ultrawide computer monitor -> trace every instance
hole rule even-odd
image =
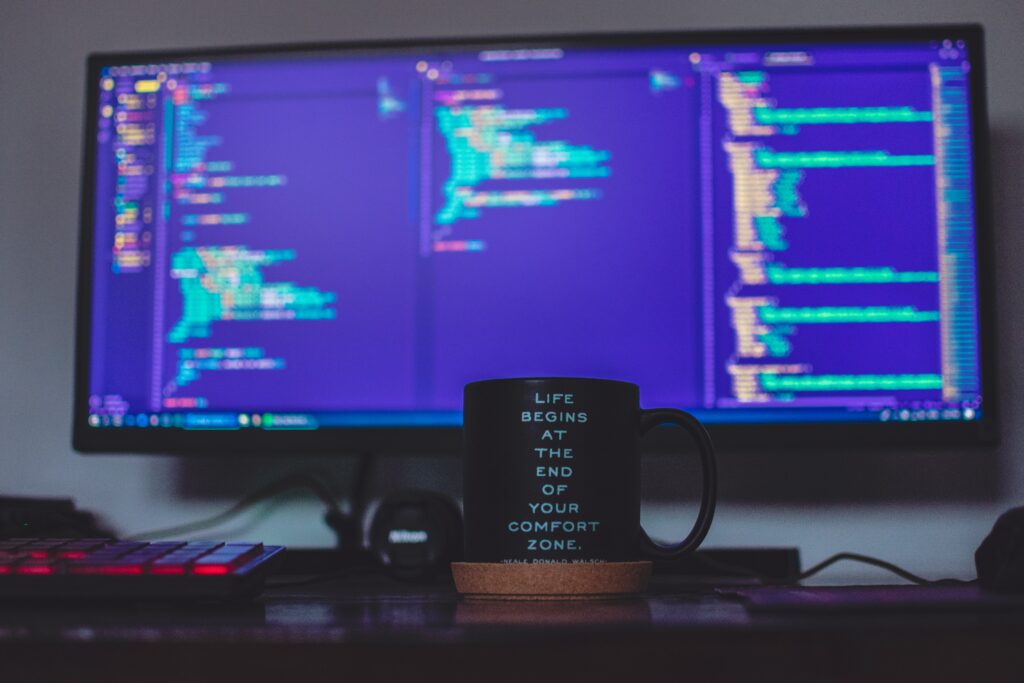
[[[463,384],[483,378],[553,375],[613,378],[638,383],[644,404],[687,408],[724,436],[932,441],[981,440],[993,434],[985,189],[985,122],[981,29],[949,26],[911,29],[587,36],[254,48],[92,56],[88,65],[74,445],[84,451],[325,450],[456,450]]]

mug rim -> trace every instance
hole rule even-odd
[[[544,377],[533,376],[525,377],[493,378],[473,381],[465,384],[464,390],[477,385],[494,384],[503,384],[533,382],[566,381],[621,385],[638,389],[640,387],[635,383],[622,380],[590,377],[552,376]]]

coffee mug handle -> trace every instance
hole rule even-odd
[[[703,425],[693,416],[681,410],[667,409],[640,410],[640,433],[645,434],[654,427],[664,424],[675,424],[687,430],[697,443],[702,465],[702,495],[698,517],[692,529],[683,541],[677,544],[666,546],[653,542],[641,527],[641,543],[644,554],[654,558],[670,558],[695,550],[704,539],[710,527],[715,509],[717,493],[717,474],[714,450],[709,436]]]

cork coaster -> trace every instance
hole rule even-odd
[[[509,564],[452,562],[452,570],[457,590],[468,598],[514,600],[552,600],[604,598],[637,594],[645,590],[652,566],[650,561],[630,562]]]

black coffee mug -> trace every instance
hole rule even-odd
[[[465,561],[512,563],[629,561],[644,557],[673,557],[697,548],[710,528],[716,500],[716,468],[713,447],[705,429],[691,414],[674,409],[641,410],[637,385],[619,381],[577,378],[488,379],[465,386],[463,436]],[[665,547],[653,542],[640,526],[640,439],[650,428],[669,423],[681,426],[693,436],[700,450],[703,478],[702,500],[696,524],[681,543]]]

